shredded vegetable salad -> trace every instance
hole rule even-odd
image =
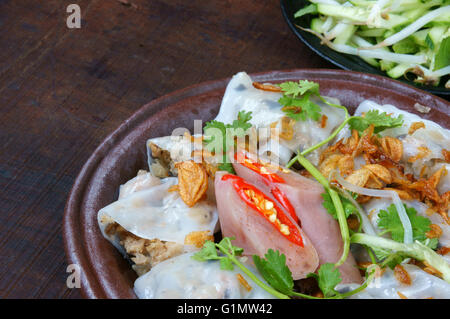
[[[446,0],[308,0],[312,3],[293,14],[296,19],[306,15],[311,15],[312,19],[309,28],[298,27],[315,35],[320,38],[323,44],[338,52],[358,56],[371,65],[383,71],[392,78],[405,77],[418,83],[435,86],[442,83],[446,88],[450,88],[450,34],[450,1]]]

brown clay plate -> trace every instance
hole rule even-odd
[[[136,298],[132,288],[136,276],[129,264],[115,248],[102,236],[97,223],[97,211],[117,199],[119,186],[136,175],[138,169],[148,169],[146,159],[146,140],[152,137],[170,135],[175,128],[184,127],[193,132],[193,119],[200,119],[204,122],[213,119],[217,114],[225,88],[230,79],[223,79],[192,86],[161,97],[143,106],[102,142],[83,167],[76,180],[71,191],[66,205],[64,219],[64,236],[66,252],[69,264],[80,265],[83,296],[90,298]],[[380,104],[392,104],[407,111],[412,112],[434,121],[448,128],[450,103],[442,99],[408,85],[384,77],[348,71],[315,69],[301,69],[303,70],[275,71],[251,74],[253,80],[263,82],[279,82],[290,80],[308,79],[319,82],[321,94],[339,98],[342,104],[348,107],[351,113],[364,99],[371,99]],[[432,108],[428,114],[420,114],[414,108],[415,102]]]

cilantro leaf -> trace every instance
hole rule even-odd
[[[300,94],[305,94],[307,91],[313,94],[319,95],[319,84],[315,82],[306,80],[301,80],[300,79],[299,84],[303,93]]]
[[[228,258],[221,258],[220,261],[220,268],[223,270],[233,270],[234,268],[232,261]]]
[[[217,244],[209,240],[204,242],[203,248],[192,256],[193,259],[199,261],[216,260],[220,260],[220,268],[223,270],[233,270],[234,268],[233,263],[229,256],[220,256],[217,252],[217,248],[221,248],[230,254],[232,257],[241,255],[243,253],[243,249],[238,247],[231,244],[231,240],[235,238],[224,237],[221,242]]]
[[[297,99],[287,97],[283,99],[283,96],[279,101],[280,104],[285,105],[282,109],[286,114],[287,116],[292,118],[297,121],[301,120],[305,122],[307,118],[310,118],[317,122],[321,116],[321,108],[310,100],[310,94],[307,94],[302,97],[303,98]],[[282,102],[285,103],[287,104],[282,104]]]
[[[283,95],[278,101],[278,103],[282,105],[287,107],[289,106],[297,106],[293,105],[298,102],[293,98],[285,95]],[[302,106],[300,105],[296,105],[299,106]]]
[[[253,260],[259,272],[270,286],[264,283],[235,257],[243,254],[243,248],[232,245],[231,241],[235,239],[231,237],[224,237],[218,244],[211,241],[205,241],[203,248],[191,257],[196,261],[219,260],[221,270],[233,270],[235,264],[258,285],[266,291],[279,298],[288,299],[290,295],[305,298],[316,298],[294,291],[294,283],[291,271],[286,264],[286,256],[278,251],[269,248],[263,258],[253,254]],[[342,298],[346,297],[334,289],[342,280],[339,270],[331,263],[326,263],[321,266],[316,274],[312,273],[308,274],[307,277],[315,277],[319,286],[323,293],[325,298]],[[217,248],[222,254],[219,255]]]
[[[380,210],[378,217],[378,227],[391,234],[392,239],[398,242],[403,242],[404,230],[399,216],[396,208],[394,204],[392,204],[385,210]],[[407,214],[411,223],[412,228],[413,232],[413,240],[417,240],[422,242],[427,239],[426,234],[430,229],[431,222],[428,218],[418,215],[416,210],[412,207],[408,207],[404,205]]]
[[[221,153],[223,154],[223,162],[219,165],[219,169],[228,171],[233,174],[236,174],[231,164],[228,160],[227,154],[229,150],[235,146],[235,137],[244,137],[248,129],[252,126],[249,122],[252,118],[252,112],[247,112],[243,110],[238,113],[237,119],[231,124],[225,124],[222,122],[214,120],[206,123],[204,129],[204,141],[206,150],[210,152]]]
[[[238,113],[237,120],[242,127],[246,127],[243,129],[246,130],[252,126],[250,125],[252,124],[248,123],[252,118],[252,112],[247,112],[243,110]]]
[[[321,195],[324,201],[323,200],[323,205],[324,207],[330,215],[332,215],[334,219],[337,219],[337,214],[336,209],[328,192],[325,192],[321,194]],[[341,195],[339,195],[343,206],[346,218],[355,213],[357,213],[357,208],[353,205],[351,201]]]
[[[242,255],[243,251],[243,248],[242,248],[232,245],[231,240],[233,240],[236,238],[232,237],[224,237],[217,245],[217,247],[222,248],[226,251],[233,256],[238,256]]]
[[[398,117],[392,117],[385,112],[381,113],[377,110],[371,110],[366,113],[363,117],[357,116],[351,118],[348,123],[349,123],[350,129],[354,129],[361,133],[367,129],[370,125],[374,125],[374,133],[378,133],[386,129],[391,128],[398,127],[403,124],[403,115],[399,115]]]
[[[364,119],[375,126],[375,128],[374,132],[377,133],[388,128],[392,128],[401,126],[403,123],[403,115],[401,114],[397,117],[396,118],[389,116],[386,112],[380,113],[376,110],[371,110],[365,114]]]
[[[355,116],[350,118],[348,123],[350,127],[350,130],[355,130],[359,132],[360,133],[364,132],[370,125],[363,117]]]
[[[297,121],[306,121],[308,117],[316,121],[318,121],[320,117],[321,108],[310,99],[311,95],[316,95],[320,96],[319,91],[319,84],[308,80],[301,80],[297,82],[288,81],[280,84],[280,87],[284,95],[278,100],[279,104],[283,106],[282,110],[286,113],[287,116],[292,118]]]
[[[226,136],[226,125],[223,123],[215,120],[205,123],[204,132],[205,137],[204,140],[206,149],[210,152],[222,152],[226,147],[226,141],[224,140]]]
[[[230,242],[236,238],[233,237],[224,237],[218,244],[211,241],[205,241],[203,248],[198,252],[194,254],[191,258],[198,261],[219,260],[221,270],[233,270],[235,264],[242,271],[260,287],[276,297],[284,299],[289,299],[289,296],[284,294],[263,282],[244,265],[237,257],[243,255],[243,248],[237,247]],[[289,293],[292,293],[293,281],[289,268],[285,265],[285,256],[275,252],[270,249],[266,255],[267,260],[260,259],[260,264],[269,269],[266,273],[277,276],[277,278],[282,278],[280,287],[283,289],[287,285]],[[217,250],[221,251],[221,255],[219,255]],[[270,269],[274,269],[272,273]]]
[[[290,95],[295,98],[296,97],[301,94],[302,94],[298,83],[290,81],[288,81],[283,83],[282,83],[279,85],[284,95]]]
[[[237,119],[233,121],[234,122],[230,125],[226,125],[227,130],[228,129],[234,129],[228,133],[232,134],[230,135],[232,136],[226,137],[231,140],[229,144],[229,146],[234,146],[234,137],[240,137],[245,136],[247,130],[252,127],[252,124],[248,122],[251,120],[252,116],[251,117],[251,112],[240,111],[238,114]]]
[[[225,153],[230,147],[234,146],[234,139],[237,135],[239,137],[245,135],[245,133],[252,125],[248,122],[252,119],[251,112],[240,111],[238,114],[237,120],[234,120],[232,124],[225,124],[222,122],[214,120],[206,123],[204,129],[206,147],[208,151],[213,152],[213,151],[218,152],[224,151]],[[221,138],[222,143],[220,143],[220,140],[215,143],[216,138]],[[233,131],[229,131],[229,129],[233,129]],[[227,129],[229,133],[227,136]],[[216,131],[211,130],[215,129]]]
[[[299,95],[303,95],[307,92],[309,92],[315,94],[319,94],[319,85],[318,83],[306,80],[300,80],[297,84],[297,82],[288,81],[280,84],[280,87],[284,95],[290,95],[295,98]]]
[[[206,241],[205,241],[202,249],[192,256],[193,259],[199,261],[203,261],[216,259],[220,259],[217,253],[216,247],[214,242],[208,240]]]
[[[253,255],[253,260],[258,270],[266,281],[273,287],[279,291],[288,295],[290,295],[294,286],[294,284],[291,271],[289,269],[286,264],[286,257],[285,255],[271,249],[265,254],[265,259],[260,257],[256,255]]]
[[[342,278],[339,270],[335,267],[333,263],[323,263],[317,272],[317,274],[313,273],[308,274],[307,277],[312,277],[316,278],[319,286],[325,298],[333,297],[341,294],[335,290],[336,285],[338,285],[342,280]]]

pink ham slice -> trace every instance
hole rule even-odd
[[[255,254],[262,257],[266,254],[268,249],[278,250],[286,256],[286,262],[292,273],[294,280],[305,278],[307,274],[315,271],[319,264],[319,259],[316,251],[311,242],[302,230],[299,228],[304,244],[304,248],[290,241],[274,228],[274,226],[256,211],[245,203],[240,197],[234,188],[230,180],[222,180],[222,176],[226,174],[225,172],[217,172],[215,176],[215,191],[220,223],[221,227],[222,235],[228,237],[235,237],[233,244],[244,249],[244,255],[250,256]]]
[[[286,183],[273,183],[274,186],[284,193],[294,208],[297,215],[300,221],[301,228],[311,241],[315,248],[318,254],[320,264],[337,262],[341,256],[343,248],[343,243],[338,223],[326,210],[323,206],[323,200],[320,194],[324,193],[324,189],[318,182],[304,177],[294,172],[285,170],[285,172],[277,170],[276,174],[283,179]],[[239,163],[234,163],[233,166],[238,175],[253,184],[267,194],[271,194],[271,186],[266,183],[262,176]],[[338,267],[342,276],[342,283],[360,283],[363,281],[353,256],[350,252],[343,266]]]

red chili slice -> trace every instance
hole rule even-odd
[[[265,168],[263,164],[256,162],[244,155],[244,160],[240,163],[248,168],[257,173],[262,177],[264,181],[271,189],[272,194],[277,200],[284,209],[286,209],[291,216],[298,225],[301,225],[298,217],[292,205],[286,195],[279,188],[274,185],[274,183],[280,183],[284,184],[286,182],[280,176],[275,173],[271,172]],[[235,157],[237,160],[237,153]]]
[[[231,174],[227,174],[222,177],[222,180],[232,180],[232,185],[242,200],[249,206],[259,213],[269,222],[286,238],[290,241],[302,247],[304,246],[300,232],[296,226],[281,208],[280,208],[267,196],[263,192],[252,185],[247,183],[243,178]],[[270,209],[266,209],[265,206],[266,201],[271,203],[274,206]],[[255,199],[259,200],[257,204]],[[250,197],[249,193],[253,194]]]
[[[241,164],[261,175],[265,180],[270,182],[271,183],[285,183],[285,181],[279,176],[278,175],[267,170],[264,165],[257,162],[252,161],[249,157],[245,157],[243,162]]]
[[[290,202],[285,194],[278,188],[274,186],[271,190],[272,195],[275,197],[282,207],[286,209],[286,210],[298,225],[301,226],[300,221],[296,213],[294,208]]]

